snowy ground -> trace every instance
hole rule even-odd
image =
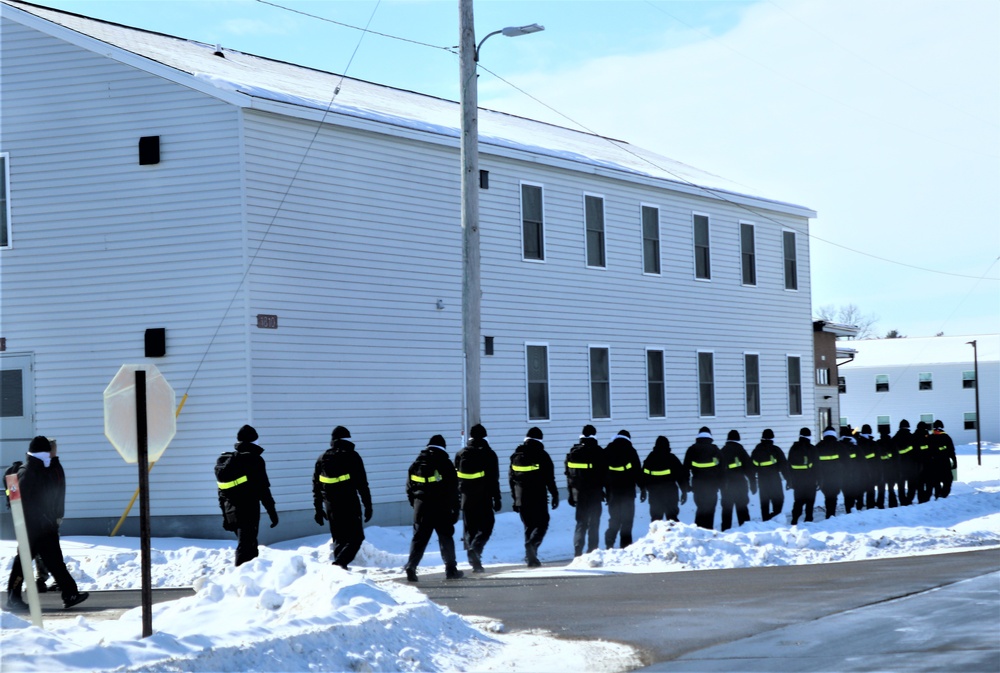
[[[5,671],[625,671],[640,663],[630,648],[607,642],[560,641],[543,633],[506,633],[502,623],[464,618],[427,600],[415,587],[395,582],[408,551],[409,527],[371,528],[350,573],[330,564],[329,535],[318,535],[261,548],[261,557],[239,568],[231,567],[234,542],[159,538],[152,541],[152,579],[154,587],[195,587],[195,596],[153,606],[153,637],[141,640],[141,609],[135,609],[114,620],[46,616],[45,630],[35,628],[22,615],[0,614],[0,669]],[[505,572],[538,576],[594,573],[691,571],[700,569],[824,563],[1000,546],[1000,444],[985,447],[982,467],[976,464],[975,446],[959,447],[959,479],[948,499],[903,508],[865,511],[824,520],[821,510],[816,522],[792,527],[788,523],[789,497],[784,515],[766,523],[759,522],[759,503],[751,499],[752,522],[725,534],[693,527],[693,504],[683,506],[680,523],[649,523],[647,506],[637,505],[636,542],[626,550],[599,550],[572,561],[568,566],[512,569]],[[68,566],[83,590],[140,587],[138,538],[75,537],[62,540]],[[522,529],[516,513],[499,514],[496,528],[483,559],[488,566],[522,563]],[[565,561],[572,555],[573,510],[564,503],[556,510],[540,556],[544,562]],[[420,573],[443,570],[433,540]],[[8,573],[15,543],[1,541],[2,572]]]

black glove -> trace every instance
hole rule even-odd
[[[647,498],[647,493],[646,489],[640,489],[640,502],[646,502]]]
[[[236,530],[235,522],[231,522],[228,518],[224,516],[223,519],[223,529],[230,532],[235,532]]]
[[[756,484],[751,484],[750,487],[751,494],[757,494],[757,489],[758,491]]]
[[[318,525],[323,525],[323,523],[326,518],[325,514],[323,510],[317,509],[315,513],[314,519]]]
[[[687,492],[682,490],[680,502],[681,504],[685,504],[687,502],[688,496]]]
[[[571,492],[568,498],[568,502],[569,506],[574,507],[576,506],[576,502]]]
[[[558,493],[554,494],[553,493],[551,508],[554,510],[558,507],[559,503],[559,498]]]
[[[277,526],[279,521],[277,511],[273,511],[268,513],[271,521],[270,527],[273,528]]]
[[[512,505],[512,509],[515,513],[519,513],[520,511],[520,506],[516,504],[514,504]]]
[[[502,497],[498,495],[493,498],[493,508],[494,512],[500,512],[502,508]]]
[[[452,511],[452,522],[453,524],[457,524],[459,520],[460,514],[460,510],[457,509]]]
[[[371,520],[373,512],[371,507],[366,507],[364,511],[364,522],[368,522]]]

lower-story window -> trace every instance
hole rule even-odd
[[[964,413],[964,429],[968,430],[972,430],[976,429],[978,425],[977,420],[977,415],[974,411],[970,413]]]

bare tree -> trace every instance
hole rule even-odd
[[[840,306],[830,304],[816,308],[816,319],[846,325],[858,327],[858,332],[854,339],[863,339],[876,338],[875,326],[880,317],[873,313],[866,314],[854,303]]]
[[[899,339],[906,338],[906,335],[901,334],[898,330],[892,329],[886,333],[884,339]]]

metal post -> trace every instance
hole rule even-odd
[[[9,500],[17,544],[17,550],[22,569],[24,583],[27,591],[29,610],[33,626],[43,628],[41,609],[32,561],[33,557],[30,546],[21,497],[18,475],[16,473],[5,476],[5,485]]]
[[[459,0],[460,29],[461,153],[461,217],[463,233],[463,287],[462,308],[463,342],[465,361],[465,435],[473,425],[481,422],[480,389],[481,359],[480,354],[481,324],[480,237],[479,225],[478,160],[478,99],[475,55],[476,49],[473,10],[473,0]]]
[[[976,423],[977,449],[977,462],[980,467],[982,465],[981,442],[981,423],[980,416],[979,393],[978,359],[977,348],[977,339],[970,342],[973,347],[974,351],[975,403]]]
[[[142,638],[152,636],[151,552],[150,531],[148,437],[146,391],[146,371],[136,369],[135,376],[137,439],[137,460],[139,476],[140,508],[141,587],[142,619]]]

